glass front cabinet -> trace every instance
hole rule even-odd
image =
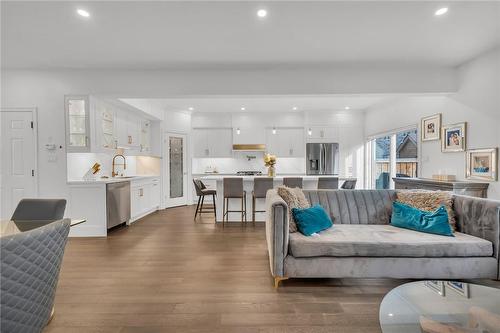
[[[66,132],[66,143],[68,152],[90,152],[90,108],[88,96],[80,96],[73,95],[71,96],[66,96],[65,99]]]

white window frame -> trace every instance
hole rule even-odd
[[[414,124],[384,132],[379,133],[366,137],[365,143],[366,151],[366,184],[366,188],[373,189],[375,188],[375,177],[373,165],[373,141],[379,138],[388,136],[391,138],[389,164],[390,162],[390,177],[389,188],[394,189],[395,185],[393,179],[396,176],[397,170],[396,153],[397,155],[396,138],[397,133],[416,129],[417,133],[417,174],[421,176],[421,153],[420,130],[418,124]]]

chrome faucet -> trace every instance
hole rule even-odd
[[[125,171],[126,167],[126,160],[124,156],[125,155],[120,154],[116,154],[113,158],[112,163],[112,177],[118,176],[118,174],[119,173],[115,172],[115,166],[117,165],[115,162],[115,159],[118,157],[122,157],[123,159],[123,164],[118,164],[118,165],[123,165],[123,168]]]

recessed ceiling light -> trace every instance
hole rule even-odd
[[[188,109],[189,111],[193,111],[195,109],[193,107],[189,107]]]
[[[345,106],[344,108],[345,110],[349,110],[351,108],[349,106]]]
[[[295,110],[299,109],[295,106],[291,109]]]
[[[435,13],[436,16],[440,16],[448,12],[448,8],[447,7],[443,7],[443,8],[438,9]]]
[[[90,15],[91,14],[87,11],[83,9],[77,9],[77,12],[80,16],[85,17],[89,17]]]
[[[244,107],[239,108],[242,110],[240,111],[245,111],[247,109]]]
[[[257,16],[260,18],[265,18],[267,15],[267,10],[263,9],[259,9],[257,12]]]

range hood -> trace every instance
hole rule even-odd
[[[233,144],[233,151],[265,151],[266,147],[265,144]]]

